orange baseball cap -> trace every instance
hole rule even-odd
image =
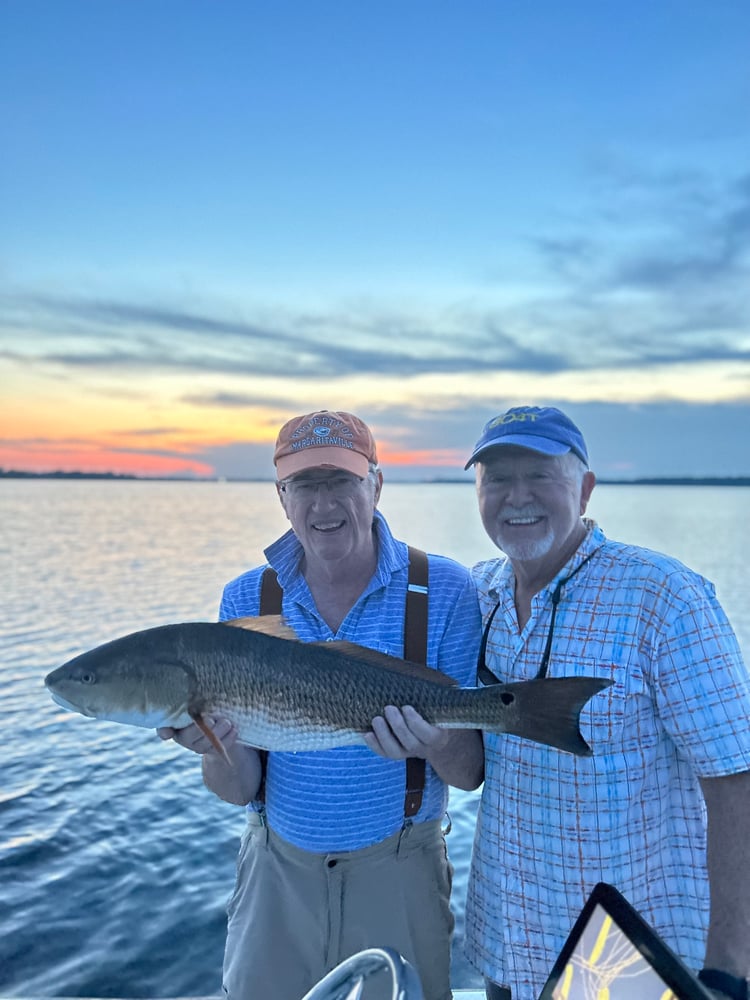
[[[375,441],[367,425],[357,417],[348,412],[323,410],[293,418],[283,425],[278,435],[274,453],[274,461],[279,481],[306,469],[321,468],[342,469],[362,478],[366,478],[371,463],[378,464]]]

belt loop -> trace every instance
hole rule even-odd
[[[266,818],[265,807],[261,809],[251,811],[248,816],[249,825],[254,829],[252,835],[258,846],[266,846],[268,842],[268,827]]]
[[[398,857],[404,857],[408,854],[409,840],[409,836],[413,827],[413,820],[406,818],[400,832],[396,853]]]

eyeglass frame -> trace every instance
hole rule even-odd
[[[359,477],[344,470],[337,470],[328,476],[309,478],[292,476],[276,482],[280,492],[291,497],[307,496],[316,496],[321,486],[325,486],[328,494],[340,499],[355,495],[357,488],[364,482],[366,477]],[[309,493],[298,493],[295,486],[312,488]],[[334,487],[333,484],[337,479],[346,484],[344,489]]]

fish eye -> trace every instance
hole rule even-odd
[[[81,674],[80,679],[81,683],[88,685],[96,683],[96,674],[88,672]]]

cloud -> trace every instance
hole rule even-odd
[[[738,476],[750,473],[750,446],[747,442],[748,408],[744,403],[697,404],[678,401],[664,401],[633,405],[625,405],[603,401],[589,402],[572,402],[562,399],[546,398],[525,401],[558,406],[578,424],[586,438],[594,470],[603,478],[617,478],[704,475]],[[471,404],[458,400],[454,406],[426,414],[416,410],[404,413],[399,409],[378,413],[373,420],[381,434],[391,434],[391,428],[400,428],[399,445],[416,449],[430,442],[431,446],[455,451],[459,460],[468,456],[486,421],[518,401],[510,399],[498,399],[488,395],[473,400]]]
[[[606,176],[599,197],[610,204],[604,225],[587,223],[585,233],[577,232],[574,224],[556,235],[535,240],[536,251],[556,284],[556,294],[528,300],[515,307],[516,314],[530,325],[555,337],[568,358],[587,346],[587,360],[580,365],[638,366],[643,369],[668,364],[699,364],[707,362],[747,362],[750,358],[750,295],[750,175],[719,188],[696,173],[652,173],[616,170]]]
[[[746,281],[750,267],[750,174],[718,187],[705,176],[684,172],[650,173],[633,170],[626,173],[617,169],[604,173],[602,200],[608,204],[605,227],[588,224],[586,236],[575,232],[535,241],[538,251],[557,275],[590,291],[639,291],[687,294],[692,297],[715,289],[718,281],[723,290],[741,280]]]
[[[250,442],[233,442],[225,445],[213,446],[197,452],[193,457],[197,460],[208,464],[215,469],[216,475],[221,478],[238,479],[259,479],[270,480],[274,479],[273,452],[273,445],[263,445]]]
[[[586,436],[594,470],[603,479],[710,475],[731,477],[749,474],[750,453],[743,433],[747,422],[747,407],[741,404],[693,404],[681,402],[660,402],[630,406],[607,402],[573,403],[557,398],[537,401],[558,406],[573,418]],[[469,403],[464,399],[446,400],[431,410],[403,403],[358,409],[358,413],[373,428],[381,453],[381,462],[388,482],[429,478],[455,478],[470,481],[474,476],[462,468],[486,421],[517,401],[494,398],[488,394]],[[198,450],[189,457],[215,467],[217,475],[233,478],[273,478],[272,445],[236,442]],[[415,460],[405,465],[388,462],[388,454],[412,454]]]
[[[457,307],[427,320],[408,314],[382,316],[375,310],[352,323],[339,312],[314,317],[317,330],[311,331],[311,317],[283,315],[273,327],[172,310],[140,309],[133,305],[28,297],[23,306],[38,318],[2,352],[7,360],[68,370],[90,369],[105,372],[156,372],[325,379],[364,374],[405,378],[418,375],[505,372],[553,373],[584,371],[606,366],[658,365],[663,363],[750,359],[748,348],[736,339],[737,326],[746,311],[738,301],[713,309],[710,303],[612,300],[612,287],[587,295],[574,288],[569,295],[528,300],[501,309]],[[252,399],[245,394],[227,394],[212,400],[222,406],[244,406]]]
[[[562,371],[570,365],[562,355],[541,345],[530,345],[503,329],[497,317],[454,316],[449,323],[428,328],[415,317],[372,314],[351,319],[339,311],[330,314],[281,316],[273,328],[200,315],[108,302],[30,296],[0,300],[6,315],[5,330],[20,327],[9,313],[22,311],[25,332],[39,331],[22,349],[5,350],[6,358],[67,367],[130,370],[193,371],[288,377],[326,378],[364,373],[404,376],[432,373],[475,372],[498,366],[507,370]],[[56,346],[63,338],[68,344],[62,351]]]
[[[593,224],[550,222],[549,231],[530,238],[549,279],[542,292],[505,294],[501,306],[492,295],[432,307],[393,307],[383,301],[338,303],[315,311],[272,307],[232,307],[177,308],[172,304],[19,292],[0,294],[0,354],[6,361],[61,372],[144,372],[328,380],[358,375],[404,378],[428,375],[488,375],[501,372],[549,374],[636,367],[750,361],[747,331],[750,314],[750,174],[722,187],[694,172],[645,173],[619,164],[602,169],[596,198],[607,207]],[[229,392],[207,396],[197,390],[190,400],[229,408],[253,405],[253,394]]]
[[[549,397],[522,401],[557,405],[573,418],[586,436],[593,469],[601,479],[684,476],[747,476],[750,472],[750,449],[747,443],[748,407],[741,403],[703,404],[666,401],[627,406],[611,402],[575,402]],[[433,405],[403,401],[354,407],[373,429],[381,451],[381,462],[388,482],[447,477],[471,481],[472,474],[463,472],[463,465],[487,420],[519,400],[499,397],[487,393],[469,401],[461,395],[436,400]],[[143,447],[102,444],[80,436],[0,438],[0,450],[5,449],[9,456],[0,465],[17,468],[21,452],[29,459],[38,454],[52,455],[72,450],[82,456],[88,451],[105,449],[108,456],[120,455],[178,463],[180,472],[192,467],[199,476],[212,474],[230,479],[273,479],[272,443],[244,440],[206,445],[192,444],[186,434],[179,447],[149,446],[147,431],[134,430],[126,433],[143,435]],[[286,416],[298,411],[289,399],[282,408]],[[105,468],[118,467],[114,459]]]
[[[193,406],[211,408],[225,408],[229,409],[253,407],[261,403],[267,406],[268,400],[255,394],[242,393],[214,392],[215,393],[191,394],[181,397],[182,402]]]
[[[128,429],[113,430],[108,433],[113,437],[160,437],[165,435],[180,434],[184,432],[184,429],[176,426],[163,426],[159,427],[144,427]]]

